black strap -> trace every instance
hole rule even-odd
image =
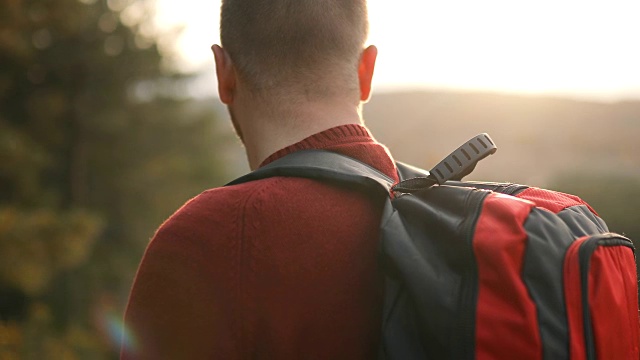
[[[395,181],[391,178],[369,165],[352,158],[336,153],[324,150],[303,150],[292,153],[235,180],[225,186],[230,186],[275,176],[298,177],[310,178],[322,180],[331,180],[345,183],[361,185],[382,190],[388,194]]]
[[[384,190],[387,194],[391,191],[406,193],[411,193],[427,189],[437,184],[441,185],[450,180],[460,180],[471,172],[479,161],[496,152],[497,148],[495,144],[488,134],[483,133],[469,140],[437,165],[429,172],[402,164],[398,163],[399,176],[402,181],[395,185],[392,179],[369,165],[344,155],[324,150],[305,150],[292,153],[233,181],[225,186],[229,186],[275,176],[300,177],[335,181],[352,184],[361,185]]]

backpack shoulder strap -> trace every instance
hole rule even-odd
[[[225,186],[230,186],[261,179],[277,176],[309,178],[323,180],[330,180],[345,183],[365,186],[381,190],[388,194],[395,181],[371,166],[357,160],[337,153],[324,150],[302,150],[290,154],[252,172],[230,182]]]
[[[329,180],[381,189],[388,193],[394,191],[409,193],[426,189],[436,184],[442,185],[449,180],[460,180],[474,169],[478,161],[495,152],[497,148],[487,133],[483,133],[469,140],[437,165],[430,172],[397,162],[398,171],[401,182],[395,185],[392,179],[369,165],[344,155],[324,150],[305,150],[292,153],[231,182],[225,186],[229,186],[275,176],[302,177],[323,180]]]

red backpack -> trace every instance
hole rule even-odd
[[[315,150],[296,152],[236,180],[232,184],[273,176],[307,177],[329,182],[372,189],[388,199],[381,221],[380,264],[385,274],[385,293],[379,359],[640,359],[640,320],[638,314],[638,291],[634,247],[630,240],[618,234],[609,233],[606,225],[592,208],[576,196],[515,184],[467,182],[458,181],[474,168],[477,162],[497,149],[488,134],[481,134],[463,145],[429,172],[398,163],[401,182],[397,185],[385,175],[365,164],[338,154]]]

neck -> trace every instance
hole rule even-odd
[[[232,109],[237,127],[241,132],[250,167],[253,171],[269,156],[279,150],[296,143],[312,135],[336,126],[351,124],[362,124],[361,105],[344,99],[332,101],[318,101],[295,104],[295,109],[272,109],[268,111],[266,107],[256,106],[254,101],[251,106],[236,106]]]

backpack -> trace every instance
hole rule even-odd
[[[381,221],[380,264],[384,272],[385,289],[379,358],[384,359],[640,359],[640,320],[638,314],[638,292],[634,246],[626,237],[609,232],[605,223],[589,205],[576,196],[522,185],[502,183],[462,182],[462,178],[473,170],[478,161],[496,151],[496,146],[487,134],[481,134],[465,143],[429,172],[397,162],[401,182],[394,185],[393,180],[368,165],[342,155],[321,150],[309,150],[292,153],[234,181],[230,185],[273,176],[304,177],[364,188],[387,198]]]

